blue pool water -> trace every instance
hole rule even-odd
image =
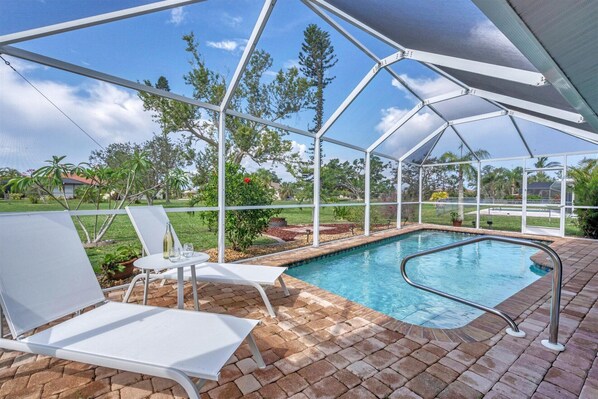
[[[286,273],[290,275],[405,322],[424,326],[440,328],[455,328],[464,326],[483,313],[478,310],[409,286],[402,277],[400,271],[400,262],[404,256],[438,246],[466,239],[471,236],[459,233],[431,231],[422,231],[401,236],[393,241],[369,247],[357,249],[290,268]],[[410,260],[407,266],[407,273],[413,281],[489,306],[495,306],[546,274],[529,259],[537,250],[523,246],[491,241],[486,241]]]

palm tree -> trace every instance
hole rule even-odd
[[[52,156],[52,159],[44,161],[49,164],[34,171],[28,176],[15,177],[8,182],[8,185],[19,191],[24,192],[31,187],[37,188],[60,204],[64,208],[68,210],[72,209],[68,201],[64,189],[63,178],[72,175],[79,175],[83,174],[83,169],[81,165],[77,165],[62,162],[66,156]],[[53,193],[56,188],[60,194],[58,196]]]
[[[449,165],[449,168],[457,173],[458,203],[458,214],[460,219],[463,220],[464,216],[464,208],[463,204],[464,194],[464,183],[465,179],[470,180],[477,179],[477,169],[470,164],[466,163],[460,163],[458,164]],[[475,155],[470,152],[464,155],[464,143],[459,146],[460,155],[452,152],[446,152],[439,158],[441,163],[471,162],[476,159],[481,159],[488,158],[490,154],[485,150],[480,150],[474,151]]]
[[[167,183],[166,181],[165,193],[169,194],[171,190],[175,195],[180,197],[181,193],[188,187],[191,185],[191,180],[186,172],[179,168],[174,168],[176,169],[170,171],[166,177]],[[167,196],[167,203],[171,202],[170,201],[170,195]]]
[[[536,169],[551,168],[561,166],[559,162],[554,161],[548,162],[548,157],[538,157],[534,165]],[[551,181],[547,174],[542,171],[538,171],[536,175],[534,180],[538,182],[546,182]]]

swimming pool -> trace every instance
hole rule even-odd
[[[405,322],[434,328],[455,328],[464,326],[484,312],[412,287],[405,282],[400,273],[400,261],[404,256],[434,247],[466,239],[472,236],[460,233],[424,230],[399,236],[392,241],[353,250],[289,268],[287,274]],[[537,250],[528,247],[492,241],[485,241],[454,249],[414,259],[407,264],[407,273],[413,281],[489,306],[495,306],[547,273],[529,259]]]

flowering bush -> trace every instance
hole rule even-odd
[[[270,205],[275,197],[275,192],[268,183],[262,180],[256,175],[248,175],[242,166],[227,162],[225,176],[226,182],[225,197],[227,206]],[[236,211],[226,211],[225,224],[225,235],[234,250],[242,251],[248,248],[253,242],[268,226],[269,219],[277,214],[278,210],[268,209],[251,209]],[[218,206],[218,177],[215,173],[210,178],[209,182],[199,195],[199,201],[203,202],[205,206]],[[218,212],[206,212],[201,215],[207,223],[210,230],[217,231]]]
[[[429,200],[432,201],[438,201],[444,199],[448,199],[449,197],[448,193],[444,191],[440,191],[440,192],[433,192]]]

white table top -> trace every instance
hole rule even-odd
[[[209,260],[209,255],[201,252],[194,252],[192,257],[187,258],[182,256],[177,262],[172,262],[168,259],[164,259],[162,253],[146,256],[138,259],[134,262],[134,266],[141,269],[153,269],[157,270],[179,268],[203,263]]]

